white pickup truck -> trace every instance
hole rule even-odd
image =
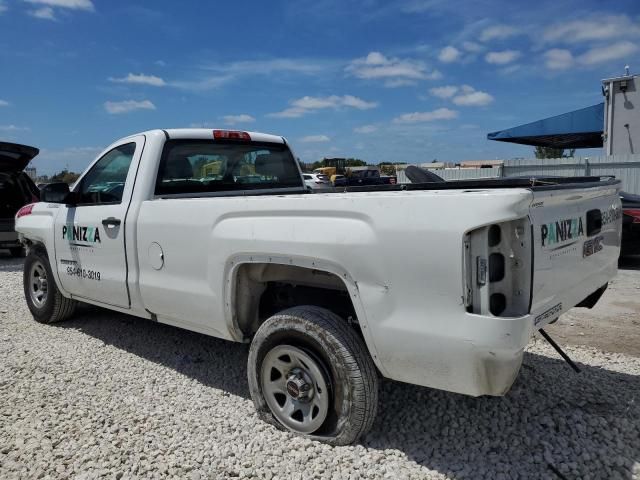
[[[197,129],[152,130],[125,138],[109,146],[85,171],[71,192],[58,186],[42,193],[42,202],[24,206],[16,216],[16,229],[29,252],[24,267],[24,292],[34,319],[48,324],[71,316],[78,301],[238,342],[251,342],[247,378],[259,417],[279,427],[334,444],[349,444],[369,429],[376,415],[378,376],[474,396],[505,394],[513,383],[532,333],[576,305],[593,306],[616,273],[621,229],[619,182],[610,178],[578,178],[549,180],[511,179],[344,188],[317,193],[307,191],[298,163],[283,137],[259,133]]]

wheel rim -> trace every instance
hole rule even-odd
[[[37,261],[31,266],[29,288],[30,297],[34,305],[40,308],[46,303],[48,292],[48,286],[46,269],[42,263]]]
[[[322,366],[319,361],[301,349],[287,345],[279,345],[269,351],[262,362],[261,373],[262,390],[266,401],[272,412],[279,422],[289,429],[299,433],[309,434],[317,430],[324,423],[329,409],[330,397],[330,390],[324,375]]]

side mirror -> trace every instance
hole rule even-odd
[[[67,199],[70,195],[70,190],[68,184],[63,182],[57,182],[46,185],[41,189],[40,194],[40,199],[42,202],[57,203],[66,203]]]

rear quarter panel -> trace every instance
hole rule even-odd
[[[142,203],[137,222],[140,289],[145,307],[169,322],[229,339],[239,339],[233,328],[231,306],[226,300],[230,272],[239,259],[268,258],[274,262],[321,267],[328,264],[344,272],[345,283],[352,295],[370,352],[379,368],[388,377],[446,389],[451,386],[451,338],[468,338],[469,342],[492,340],[493,331],[475,332],[471,330],[462,299],[462,239],[468,229],[498,221],[526,217],[532,196],[530,191],[513,189],[485,191],[385,192],[244,197],[232,197],[150,200]],[[154,270],[150,265],[148,250],[153,241],[161,244],[165,260],[163,270]],[[464,341],[458,343],[461,351],[469,348]]]

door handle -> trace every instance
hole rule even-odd
[[[107,218],[102,220],[102,224],[107,228],[113,228],[117,226],[120,226],[121,222],[121,220],[114,217],[109,217]]]

